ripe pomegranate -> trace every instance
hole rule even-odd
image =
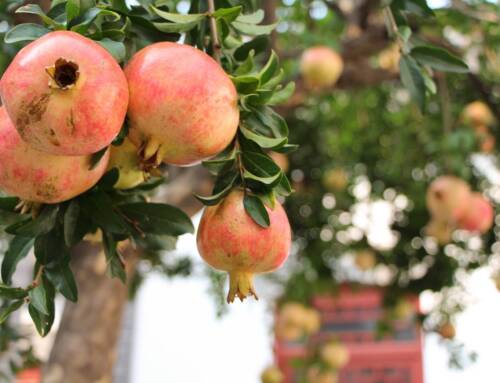
[[[216,269],[228,271],[230,279],[230,287],[227,300],[232,303],[236,296],[242,300],[251,294],[257,299],[252,280],[254,274],[270,272],[281,266],[288,256],[291,243],[291,231],[287,216],[281,205],[278,202],[273,210],[267,208],[270,220],[270,225],[267,229],[257,225],[246,212],[243,204],[244,194],[243,190],[233,190],[219,205],[207,207],[203,213],[197,235],[197,243],[200,254],[207,263]]]
[[[487,133],[481,137],[480,150],[481,152],[486,154],[491,153],[493,152],[495,148],[496,142],[495,136],[490,133]]]
[[[337,342],[330,342],[322,347],[320,351],[320,355],[323,362],[331,368],[336,370],[342,368],[349,362],[350,356],[349,350],[343,345]]]
[[[289,169],[289,161],[287,155],[280,153],[276,152],[272,152],[268,154],[278,166],[286,173]]]
[[[452,229],[448,222],[435,220],[436,219],[432,219],[427,225],[424,230],[426,235],[435,238],[439,245],[443,245],[448,244],[451,240],[453,230]]]
[[[374,252],[368,249],[364,249],[357,252],[355,256],[355,264],[360,270],[365,271],[373,269],[376,265],[377,264],[377,260],[375,255]]]
[[[313,309],[309,308],[305,308],[303,323],[303,327],[307,335],[312,335],[316,333],[320,330],[321,326],[321,317],[319,312]]]
[[[392,309],[392,318],[396,320],[404,321],[408,320],[412,318],[415,312],[415,308],[413,304],[407,299],[405,298],[401,298]]]
[[[70,199],[84,192],[94,186],[104,173],[108,164],[109,152],[103,157],[94,169],[90,171],[90,156],[57,156],[37,151],[22,140],[3,107],[0,107],[0,156],[2,160],[0,166],[0,188],[8,194],[15,196],[27,201],[42,203],[56,203]]]
[[[278,367],[274,366],[270,366],[263,371],[261,375],[261,382],[264,383],[283,383],[285,378],[283,373]]]
[[[467,208],[471,193],[469,185],[464,181],[454,176],[441,176],[434,180],[428,188],[426,197],[427,201],[427,207],[434,219],[441,221],[454,223],[462,217]]]
[[[114,186],[117,189],[128,189],[133,188],[144,182],[148,176],[140,167],[140,160],[135,146],[126,138],[120,146],[116,146],[112,145],[110,151],[110,157],[108,169],[117,168],[119,171],[119,178],[117,182]]]
[[[489,126],[495,124],[495,118],[490,109],[484,102],[480,101],[475,101],[468,104],[464,109],[462,113],[462,118],[464,122],[473,126],[479,126],[484,125]]]
[[[317,46],[305,50],[301,59],[300,68],[306,87],[313,90],[319,90],[326,89],[333,86],[337,81],[342,73],[343,69],[343,59],[339,54],[330,48],[325,46]]]
[[[328,170],[323,174],[322,181],[323,185],[325,189],[332,192],[336,192],[344,190],[347,186],[349,181],[349,177],[346,171],[341,168],[334,168]]]
[[[339,379],[338,380],[338,375],[335,371],[327,370],[323,370],[316,366],[308,368],[307,375],[307,383],[338,383]]]
[[[163,42],[151,45],[138,52],[127,65],[125,72],[129,84],[130,102],[128,114],[130,119],[130,137],[134,144],[142,149],[143,158],[159,165],[162,162],[178,165],[190,165],[217,154],[230,144],[236,133],[239,121],[238,95],[234,85],[218,63],[205,53],[190,46],[167,42]]]
[[[399,65],[401,54],[399,46],[397,44],[393,44],[379,53],[378,58],[378,63],[381,68],[395,73],[399,71]]]
[[[446,322],[439,327],[437,331],[442,338],[451,340],[455,338],[456,334],[456,330],[453,324],[449,322]]]
[[[457,222],[458,227],[467,231],[485,233],[492,227],[494,219],[494,211],[490,202],[480,193],[473,193],[469,200],[466,211]]]
[[[0,81],[0,95],[10,117],[22,138],[35,149],[52,154],[77,156],[95,153],[109,145],[121,129],[126,113],[128,101],[128,91],[125,77],[120,67],[109,53],[97,43],[76,33],[67,31],[50,32],[22,49],[13,61]]]

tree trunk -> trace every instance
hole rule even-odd
[[[100,246],[83,243],[75,248],[72,257],[72,267],[77,281],[79,292],[79,299],[77,304],[66,302],[61,322],[49,360],[43,370],[43,383],[112,383],[113,369],[117,353],[117,343],[122,325],[122,319],[127,301],[127,287],[118,280],[109,278],[106,274],[106,261],[100,251]],[[204,169],[199,167],[187,169],[171,169],[173,181],[160,193],[157,199],[178,206],[191,216],[201,208],[201,204],[193,197],[191,193],[209,194],[211,186],[209,175]],[[137,252],[130,248],[124,253],[127,266],[127,274],[130,278],[140,257]]]

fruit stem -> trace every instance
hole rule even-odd
[[[395,40],[399,47],[401,51],[404,51],[404,42],[400,36],[398,26],[393,13],[389,5],[383,8],[383,10],[385,17],[386,25],[389,36]]]
[[[210,21],[210,28],[211,40],[213,51],[213,56],[216,61],[220,63],[220,53],[221,47],[218,32],[216,20],[213,15],[215,12],[215,5],[214,0],[208,0],[208,9],[210,16],[209,15]]]
[[[229,272],[230,284],[229,292],[227,298],[227,303],[232,303],[236,297],[243,301],[247,297],[251,295],[258,301],[258,297],[255,292],[253,285],[253,274],[250,272],[232,271],[234,272]]]

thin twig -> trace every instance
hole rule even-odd
[[[210,30],[212,47],[213,51],[213,55],[216,61],[220,63],[221,49],[217,27],[216,19],[213,15],[215,12],[215,7],[214,0],[208,0],[208,9],[210,21]]]
[[[389,36],[395,40],[399,46],[402,51],[404,47],[404,43],[400,36],[398,26],[393,14],[389,6],[387,6],[383,8],[384,15],[385,17],[386,25]]]
[[[44,265],[40,265],[40,267],[39,267],[35,277],[30,286],[30,287],[35,288],[40,285],[42,276],[44,269],[45,266]]]
[[[446,75],[443,73],[437,73],[436,76],[438,83],[439,93],[441,104],[442,117],[443,131],[446,137],[451,134],[453,124],[451,111],[450,106],[450,97],[448,85],[446,79]],[[445,169],[449,172],[451,167],[449,156],[446,156],[444,160],[444,165]]]

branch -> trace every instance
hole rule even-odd
[[[346,15],[337,3],[329,1],[325,2],[326,6],[340,17],[340,18],[345,20],[347,18]]]
[[[210,30],[212,47],[213,51],[213,55],[216,61],[220,63],[221,49],[218,33],[216,20],[213,15],[215,12],[215,7],[214,0],[208,0],[208,9],[210,21]]]

